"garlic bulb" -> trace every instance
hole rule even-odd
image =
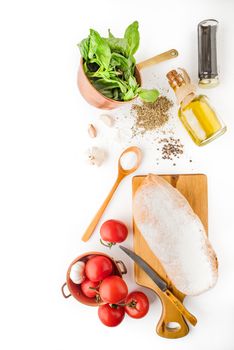
[[[85,269],[85,263],[83,261],[79,261],[72,265],[70,272],[70,278],[74,284],[80,284],[84,281],[85,277],[84,271]]]
[[[88,160],[91,165],[93,165],[100,166],[104,160],[105,158],[105,154],[104,150],[101,149],[97,147],[92,147],[88,152]]]

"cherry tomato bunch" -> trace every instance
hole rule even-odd
[[[113,274],[113,264],[109,258],[101,255],[91,257],[86,263],[85,268],[85,279],[81,284],[81,290],[84,295],[89,298],[96,298],[97,302],[104,302],[105,304],[99,306],[98,313],[99,318],[103,324],[109,327],[114,327],[121,323],[126,313],[131,317],[136,318],[141,318],[147,314],[149,307],[149,302],[147,297],[144,293],[137,291],[128,294],[128,287],[124,280],[119,276]]]
[[[114,274],[112,261],[108,257],[100,255],[91,257],[86,263],[85,266],[85,280],[81,284],[81,290],[84,295],[89,298],[97,297],[97,301],[102,301],[106,303],[115,304],[119,303],[125,300],[128,294],[128,288],[126,284],[123,279],[119,276]]]
[[[142,292],[138,291],[134,291],[127,296],[124,303],[116,304],[106,304],[99,306],[98,313],[99,318],[103,324],[109,327],[114,327],[120,324],[124,318],[126,312],[130,317],[138,319],[144,317],[147,313],[149,309],[149,302],[147,296]]]

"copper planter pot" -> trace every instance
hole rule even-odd
[[[86,75],[83,68],[83,60],[81,59],[79,68],[78,72],[77,81],[78,87],[83,98],[90,104],[97,108],[109,110],[117,108],[133,100],[127,101],[117,101],[109,98],[100,93],[92,84]],[[140,73],[142,69],[176,57],[178,56],[178,51],[174,49],[168,51],[141,62],[136,65],[135,72],[135,76],[138,84],[141,86],[142,82],[141,73]]]

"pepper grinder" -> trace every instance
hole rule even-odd
[[[217,46],[216,41],[217,43],[216,37],[218,25],[218,21],[214,19],[207,19],[209,20],[204,20],[198,24],[198,68],[199,82],[199,86],[205,88],[209,88],[217,86],[219,82],[218,76],[217,59]]]

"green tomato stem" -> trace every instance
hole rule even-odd
[[[110,305],[111,307],[115,307],[116,308],[117,306],[121,306],[125,307],[123,306],[128,306],[132,308],[136,308],[137,302],[134,300],[130,301],[132,302],[126,303],[111,304]]]
[[[112,242],[108,242],[104,243],[101,238],[100,241],[100,242],[102,245],[111,249],[112,246],[116,244],[117,243]]]

